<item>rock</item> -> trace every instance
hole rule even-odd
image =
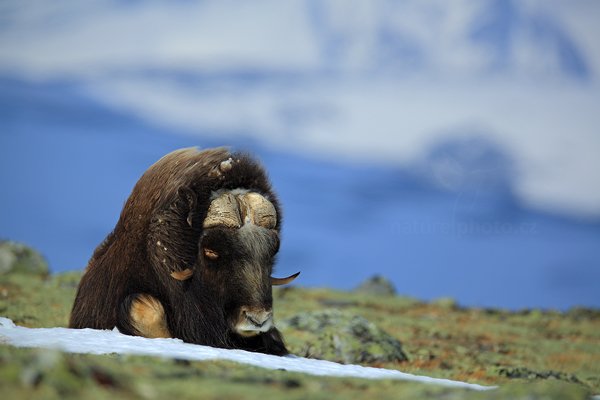
[[[83,391],[88,394],[93,384],[106,389],[130,391],[126,381],[115,373],[83,358],[76,358],[54,349],[37,349],[28,355],[27,364],[20,370],[20,381],[24,387],[36,390],[40,393],[56,393],[57,395],[50,397],[65,398],[80,398],[85,397]],[[98,389],[92,389],[96,394]]]
[[[458,304],[454,298],[448,297],[443,297],[432,300],[430,304],[433,305],[446,309],[457,309],[459,308]]]
[[[513,379],[526,379],[530,380],[541,379],[555,379],[573,383],[582,383],[580,379],[573,374],[550,370],[544,371],[536,371],[523,367],[496,367],[495,371],[498,375]]]
[[[49,274],[48,264],[42,255],[34,249],[24,244],[11,241],[0,241],[0,275],[5,275],[11,273],[21,273],[38,275],[44,277]]]
[[[379,275],[375,275],[370,278],[366,280],[357,287],[353,292],[384,296],[391,295],[395,295],[396,293],[395,287],[393,285],[388,279]]]
[[[353,314],[332,309],[322,311],[302,313],[280,322],[280,327],[309,332],[315,335],[315,339],[306,345],[300,352],[309,357],[346,363],[367,363],[382,362],[405,361],[407,357],[402,349],[401,343],[396,339],[364,318]]]
[[[589,308],[585,307],[574,307],[570,309],[564,314],[576,320],[595,320],[600,319],[600,309]]]

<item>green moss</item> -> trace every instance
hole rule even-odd
[[[350,397],[476,399],[482,398],[583,399],[600,392],[600,319],[597,310],[575,309],[565,313],[536,310],[509,312],[505,310],[460,308],[448,300],[428,303],[401,296],[383,296],[318,289],[276,288],[274,295],[276,319],[281,322],[303,313],[318,313],[328,308],[335,308],[345,315],[361,316],[400,343],[409,360],[362,359],[364,365],[391,368],[406,372],[478,383],[500,385],[500,389],[482,393],[397,381],[376,381],[311,376],[281,371],[274,371],[220,361],[185,363],[146,357],[77,355],[16,348],[0,344],[0,384],[3,398],[105,398],[116,399],[143,398],[156,399],[168,397],[187,398],[290,398],[346,398]],[[0,275],[0,315],[13,319],[17,324],[32,327],[66,326],[80,272],[45,277],[23,274]],[[334,343],[335,330],[329,330],[330,339],[324,341],[319,333],[278,322],[291,351],[301,355],[327,343]],[[386,353],[378,342],[360,341],[349,349],[376,354]],[[355,332],[359,337],[370,331],[363,325]],[[338,353],[332,351],[322,357],[334,360]]]
[[[33,275],[21,274],[13,274],[0,276],[0,315],[12,319],[16,324],[29,327],[38,327],[67,326],[70,312],[76,291],[76,282],[81,278],[81,273],[57,274],[48,278]]]

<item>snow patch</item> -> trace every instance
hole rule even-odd
[[[0,343],[7,343],[17,347],[51,348],[73,353],[107,354],[112,353],[144,355],[196,361],[225,360],[269,369],[289,371],[321,376],[349,377],[371,379],[395,379],[477,390],[488,390],[496,387],[415,375],[387,369],[340,364],[328,361],[303,358],[291,355],[284,357],[249,352],[241,350],[232,350],[185,343],[179,339],[151,339],[125,335],[115,330],[74,329],[64,328],[29,328],[16,326],[11,319],[0,317]]]

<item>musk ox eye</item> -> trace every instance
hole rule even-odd
[[[211,249],[205,248],[204,247],[203,252],[204,256],[209,259],[211,260],[215,260],[218,259],[219,256],[217,252]]]

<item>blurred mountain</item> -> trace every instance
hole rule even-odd
[[[598,29],[582,30],[573,20],[599,13],[600,7],[595,1],[583,0],[569,2],[504,0],[406,1],[383,0],[364,2],[358,0],[338,1],[299,0],[282,2],[269,0],[230,7],[229,3],[184,1],[171,3],[147,2],[92,1],[84,4],[72,1],[45,2],[34,1],[26,7],[19,1],[3,1],[0,33],[0,69],[8,72],[46,77],[71,75],[71,77],[148,70],[186,71],[193,74],[233,72],[242,73],[345,73],[401,75],[415,73],[465,77],[508,73],[537,79],[563,77],[589,81],[599,68],[592,43]]]
[[[483,0],[485,1],[433,2],[406,1],[352,2],[311,2],[309,7],[312,32],[317,38],[321,52],[322,65],[332,69],[347,69],[365,72],[393,74],[424,71],[436,74],[462,76],[505,73],[548,78],[564,77],[587,80],[594,74],[587,54],[553,4],[506,0]]]

